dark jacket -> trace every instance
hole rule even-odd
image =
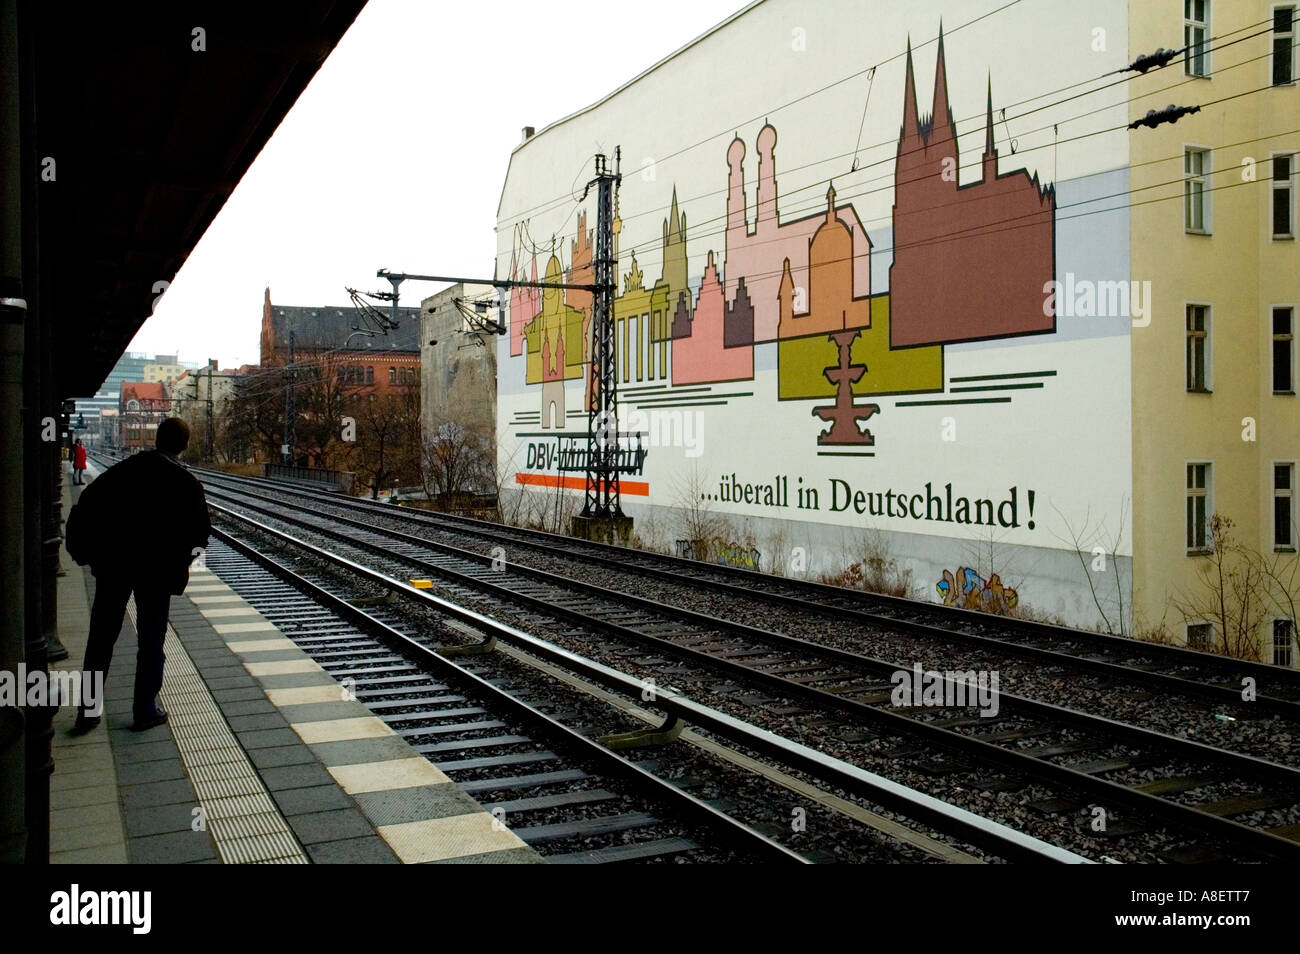
[[[66,543],[69,554],[81,565],[90,565],[96,576],[118,576],[134,584],[163,586],[172,594],[181,594],[187,585],[189,564],[207,545],[210,528],[206,499],[199,481],[177,459],[158,451],[144,451],[115,464],[84,488],[67,521]]]

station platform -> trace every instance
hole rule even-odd
[[[135,657],[134,606],[129,606],[106,685],[104,718],[97,728],[81,736],[71,734],[76,708],[60,708],[54,723],[50,826],[50,863],[541,863],[540,857],[358,701],[296,645],[206,568],[194,567],[186,593],[172,598],[161,703],[170,715],[166,724],[141,732],[130,731]],[[95,581],[88,568],[78,567],[65,550],[58,587],[59,636],[70,655],[54,668],[78,670],[84,654]],[[64,517],[81,488],[65,483]]]

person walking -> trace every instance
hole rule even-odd
[[[84,483],[84,475],[87,465],[87,452],[79,437],[75,442],[73,449],[73,484],[80,485]]]
[[[188,584],[189,566],[206,549],[210,528],[206,499],[201,484],[178,459],[189,443],[189,428],[180,418],[168,418],[158,425],[155,451],[137,454],[116,463],[85,487],[70,513],[66,533],[67,551],[79,565],[90,565],[96,584],[83,670],[106,680],[129,597],[134,593],[138,642],[132,730],[141,731],[165,723],[168,715],[156,699],[162,685],[165,661],[164,644],[172,595],[182,594]],[[73,732],[80,734],[94,729],[99,723],[103,712],[80,709]]]

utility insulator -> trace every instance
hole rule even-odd
[[[1145,126],[1149,128],[1154,128],[1163,123],[1174,123],[1184,116],[1201,111],[1201,106],[1175,106],[1171,104],[1162,110],[1151,110],[1143,117],[1130,123],[1127,128],[1134,129],[1140,126]]]
[[[1145,54],[1139,57],[1121,71],[1135,71],[1144,74],[1151,68],[1163,68],[1181,51],[1159,48],[1153,53]]]

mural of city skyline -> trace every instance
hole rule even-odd
[[[620,260],[620,285],[614,308],[620,385],[705,385],[753,380],[755,346],[776,344],[778,400],[819,402],[810,411],[819,445],[872,445],[869,420],[880,408],[858,398],[943,391],[944,347],[954,343],[1052,333],[1057,325],[1052,307],[1044,308],[1043,286],[1055,278],[1055,191],[1022,167],[1001,173],[994,140],[992,91],[990,79],[980,180],[959,184],[956,125],[949,106],[947,69],[940,36],[931,113],[920,114],[909,46],[894,179],[893,242],[888,289],[871,288],[871,240],[851,203],[838,201],[833,181],[826,184],[825,209],[785,222],[780,218],[776,160],[777,130],[769,122],[757,134],[758,183],[752,216],[743,165],[748,147],[738,136],[725,150],[728,169],[725,243],[720,255],[708,249],[703,273],[694,292],[688,280],[687,221],[674,187],[661,235],[662,275],[648,286],[634,250]],[[510,355],[526,361],[526,383],[541,386],[541,427],[564,429],[567,397],[573,411],[585,408],[588,394],[566,392],[565,381],[586,378],[593,296],[587,290],[513,289],[509,300]],[[592,282],[592,235],[581,213],[566,270],[553,250],[541,272],[546,282]],[[509,278],[538,280],[538,254],[517,226]],[[622,224],[615,215],[615,251]]]

